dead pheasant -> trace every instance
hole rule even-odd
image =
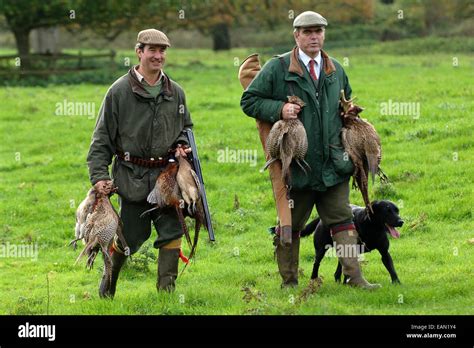
[[[154,210],[170,207],[174,207],[176,211],[188,244],[191,249],[191,254],[194,251],[190,236],[185,221],[182,209],[185,207],[185,202],[182,197],[180,188],[178,183],[177,176],[179,168],[178,163],[172,159],[170,159],[168,164],[158,176],[155,186],[148,196],[147,201],[156,206],[142,213],[141,217]]]
[[[307,174],[305,167],[311,169],[304,159],[307,152],[308,144],[306,132],[302,122],[298,119],[278,120],[272,127],[268,136],[266,143],[266,149],[270,156],[263,169],[264,170],[277,160],[281,160],[282,168],[282,179],[289,188],[291,185],[291,177],[290,166],[293,159],[298,164],[305,174]],[[304,107],[305,103],[297,96],[288,96],[288,102]]]
[[[189,216],[195,220],[195,230],[193,244],[188,258],[191,259],[194,255],[197,245],[199,236],[200,228],[204,225],[206,229],[208,228],[205,222],[205,218],[203,205],[201,197],[201,185],[198,176],[187,159],[182,156],[177,156],[179,167],[176,178],[182,196],[186,204],[187,208],[186,210]]]
[[[73,249],[76,250],[77,245],[77,241],[84,239],[84,229],[86,225],[86,221],[87,217],[92,211],[96,198],[95,192],[92,187],[88,192],[86,198],[81,202],[76,211],[75,239],[70,242],[69,245],[73,245]]]
[[[142,215],[153,210],[168,207],[180,206],[179,205],[181,198],[176,178],[176,175],[178,171],[178,165],[175,161],[171,159],[167,165],[159,175],[157,178],[155,186],[153,190],[148,194],[147,201],[151,204],[155,204],[156,206],[150,210],[146,211]]]
[[[178,156],[177,159],[178,159],[179,167],[176,178],[182,196],[188,207],[189,216],[193,214],[196,210],[196,204],[200,197],[200,191],[201,189],[198,177],[194,170],[192,169],[191,165],[188,160],[181,156]]]
[[[100,249],[102,253],[104,261],[104,272],[110,283],[112,272],[112,262],[110,253],[110,249],[115,235],[122,237],[122,223],[117,213],[113,207],[108,196],[97,193],[93,189],[88,192],[87,202],[90,202],[90,196],[94,195],[94,201],[92,206],[92,210],[87,216],[85,224],[83,228],[83,239],[86,245],[76,260],[75,265],[84,255],[88,255],[87,266],[90,270]]]
[[[355,97],[349,100],[345,100],[345,95],[343,90],[341,90],[341,107],[343,112],[342,119],[343,123],[342,136],[342,142],[345,150],[351,159],[355,167],[353,175],[353,185],[361,191],[366,208],[372,211],[368,193],[368,177],[370,173],[373,184],[376,173],[379,175],[382,181],[386,181],[387,178],[380,168],[381,156],[381,146],[380,139],[374,127],[368,122],[360,118],[358,114],[364,110],[353,103]]]
[[[190,259],[194,256],[198,241],[201,225],[208,229],[206,223],[201,195],[201,185],[197,175],[190,164],[187,159],[181,156],[177,156],[178,163],[171,159],[169,164],[165,168],[158,177],[154,188],[150,193],[147,199],[148,202],[156,206],[144,212],[141,216],[154,210],[169,207],[174,207],[178,215],[184,233],[191,250],[188,259]],[[195,230],[193,243],[191,240],[185,221],[185,216],[183,212],[195,220]]]

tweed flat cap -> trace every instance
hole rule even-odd
[[[167,36],[162,32],[158,30],[154,29],[147,29],[139,32],[137,37],[137,41],[138,43],[154,45],[158,45],[170,47],[171,45],[169,40]]]
[[[318,13],[311,11],[305,11],[297,16],[294,20],[293,25],[294,28],[305,27],[322,26],[326,26],[328,25],[327,21],[323,16]]]

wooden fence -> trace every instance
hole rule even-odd
[[[82,54],[82,51],[77,54],[31,54],[27,57],[21,58],[17,55],[10,55],[0,56],[0,75],[14,74],[27,75],[44,75],[61,74],[80,71],[103,69],[116,69],[116,61],[115,63],[116,52],[112,50],[108,53],[92,54]],[[21,63],[26,60],[26,64]]]

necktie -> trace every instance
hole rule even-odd
[[[310,67],[310,74],[313,79],[314,80],[316,81],[317,80],[317,76],[315,70],[315,61],[311,59],[309,63]]]

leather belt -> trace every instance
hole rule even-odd
[[[149,168],[153,168],[162,167],[168,164],[169,156],[159,157],[158,159],[150,158],[149,159],[137,157],[129,155],[125,155],[122,151],[117,151],[116,154],[118,158],[124,161],[126,161],[136,165]]]

